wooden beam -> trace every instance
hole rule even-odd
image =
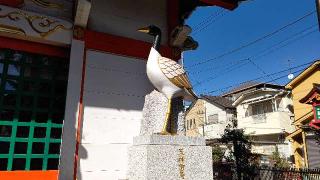
[[[24,0],[0,0],[0,5],[3,5],[12,7],[16,8],[20,7],[24,4]]]
[[[88,20],[91,8],[91,1],[89,0],[78,0],[77,6],[76,10],[75,15],[74,25],[79,26],[85,28],[87,27]]]
[[[22,40],[10,38],[0,36],[0,48],[5,48],[23,51],[33,53],[51,56],[61,57],[64,58],[68,58],[69,56],[69,48],[64,48],[51,45],[43,44],[38,43],[29,41]]]
[[[171,33],[175,27],[179,25],[179,0],[167,0],[167,26],[168,32],[167,37],[168,35],[168,40],[167,45],[171,45],[170,44]]]
[[[202,2],[212,6],[217,6],[222,7],[226,9],[233,10],[238,7],[238,2],[233,2],[226,0],[199,0]]]
[[[85,45],[87,49],[91,49],[96,50],[107,52],[120,55],[132,57],[140,59],[147,60],[152,44],[142,41],[124,37],[112,35],[110,34],[92,31],[90,30],[86,30],[85,33]],[[179,60],[180,58],[180,53],[176,54],[175,54],[173,49],[168,46],[162,46],[160,50],[161,54],[165,57],[167,57],[175,60]]]

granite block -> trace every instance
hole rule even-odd
[[[195,137],[181,136],[179,135],[175,136],[163,135],[159,135],[153,134],[155,135],[150,135],[138,136],[133,138],[133,145],[173,145],[192,146],[205,146],[205,139],[201,137]]]
[[[212,156],[211,147],[207,146],[193,146],[171,145],[136,145],[129,148],[128,180],[133,180],[213,180],[212,163]]]
[[[168,108],[168,101],[167,97],[158,91],[154,90],[150,94],[146,95],[143,110],[143,117],[141,123],[140,131],[140,135],[147,135],[158,134],[162,132],[166,115]],[[181,135],[185,135],[185,126],[184,121],[185,123],[184,113],[183,102],[182,98],[173,98],[171,104],[171,111],[169,119],[169,123],[167,129],[170,133]]]

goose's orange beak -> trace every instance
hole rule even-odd
[[[139,28],[137,31],[145,33],[149,33],[150,31],[149,27],[142,27],[144,28]]]

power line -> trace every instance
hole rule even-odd
[[[202,21],[195,26],[193,28],[193,32],[195,32],[206,24],[211,21],[220,14],[222,10],[223,11],[222,7],[221,9],[220,9],[214,13],[213,13]]]
[[[310,16],[316,12],[317,11],[312,11],[297,19],[279,28],[274,31],[256,39],[255,40],[245,44],[241,46],[234,49],[228,51],[217,56],[192,65],[187,68],[191,68],[210,62],[216,60],[223,57],[234,53],[240,51],[240,50],[248,47],[274,35],[295,24]]]
[[[313,64],[316,61],[312,61],[310,62],[293,67],[289,68],[276,72],[272,73],[262,76],[255,78],[250,80],[244,81],[243,82],[228,86],[211,91],[207,92],[207,94],[210,94],[215,92],[224,90],[225,89],[229,89],[233,87],[234,87],[244,84],[248,82],[253,82],[261,79],[267,76],[280,74],[291,70],[294,69],[295,69],[309,65]],[[277,78],[274,78],[270,81],[264,82],[266,83],[274,81],[280,79],[284,77],[287,77],[287,75],[283,76],[281,76]],[[292,73],[296,73],[299,72],[303,70],[305,70],[305,68],[301,69],[300,69]]]
[[[193,28],[194,30],[193,35],[197,35],[195,34],[199,33],[211,25],[220,18],[224,16],[226,14],[227,10],[223,8],[221,8],[220,11],[216,12],[217,13],[212,14]],[[253,0],[248,0],[246,1],[245,2],[251,1],[255,1]],[[219,17],[217,16],[222,15]],[[243,3],[242,1],[241,3]],[[214,19],[215,18],[217,19]],[[199,32],[196,32],[197,31]]]
[[[290,41],[289,40],[298,36],[312,29],[317,26],[316,24],[311,26],[310,26],[298,32],[293,34],[281,41],[274,44],[255,54],[248,58],[242,59],[235,62],[230,62],[237,64],[243,61],[247,61],[249,59],[256,59],[256,60],[261,58],[278,50],[286,46],[295,42],[300,39],[305,37],[311,34],[312,33],[316,32],[316,30],[310,32]],[[187,74],[193,75],[198,74],[209,71],[215,70],[221,68],[222,65],[218,66],[212,67],[205,69],[203,69],[199,71],[190,72]],[[288,40],[289,42],[275,49],[274,48],[280,45]]]
[[[230,66],[224,69],[223,74],[222,71],[221,71],[215,74],[215,75],[208,78],[201,82],[197,81],[197,84],[193,85],[195,86],[204,85],[202,84],[207,83],[214,79],[218,78],[220,76],[224,75],[226,73],[230,72],[243,66],[247,64],[251,61],[253,63],[252,59],[253,59],[254,56],[252,56],[252,57],[244,59],[237,61],[237,63],[235,65],[244,62],[246,62],[247,63],[237,66],[233,69],[232,68],[233,65]],[[315,30],[310,32],[300,37],[295,39],[295,40],[288,43],[283,46],[282,46],[277,49],[270,51],[262,56],[260,56],[254,59],[258,59],[265,56],[265,55],[269,54],[286,46],[308,35],[317,31],[317,29]],[[264,75],[263,77],[265,77]]]
[[[259,56],[256,58],[260,58],[265,56],[278,50],[291,44],[307,36],[312,34],[313,33],[319,31],[316,29],[314,30],[309,32],[301,36],[296,38],[297,39],[294,39],[291,41],[285,44],[284,44],[276,49],[271,50],[266,53]]]
[[[265,72],[259,65],[254,62],[249,58],[249,61],[259,70],[269,78],[273,79],[272,78],[272,77]]]
[[[222,71],[216,73],[215,75],[205,79],[206,80],[201,81],[194,85],[194,87],[198,86],[211,81],[228,72],[230,72],[239,68],[249,63],[249,61],[248,60],[250,59],[247,59],[248,62],[242,61],[244,62],[245,62],[245,63],[238,65],[237,64],[233,65],[230,66],[226,68]],[[235,66],[236,65],[238,66]]]
[[[223,17],[226,13],[227,11],[225,9],[221,9],[214,17],[207,21],[207,24],[205,24],[201,27],[200,27],[193,32],[193,35],[195,35],[199,33],[210,26],[211,25],[219,19]]]
[[[223,90],[229,89],[233,87],[239,86],[246,83],[250,82],[254,82],[261,79],[265,77],[266,76],[260,76],[260,77],[253,79],[249,80],[233,85],[232,85],[225,87],[215,90],[208,92],[209,94],[215,92],[219,91],[224,92]],[[289,71],[290,70],[286,69],[275,73],[273,73],[269,75],[281,74],[281,73]],[[300,67],[312,64],[313,62],[305,64],[298,66]],[[305,68],[301,69],[297,71],[299,72],[305,69]],[[296,68],[298,68],[297,66]],[[286,74],[285,76],[287,76]]]

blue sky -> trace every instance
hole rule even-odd
[[[220,7],[206,7],[198,8],[186,22],[195,31],[190,35],[199,42],[199,46],[197,50],[184,52],[184,65],[188,72],[191,81],[197,94],[208,94],[211,90],[213,95],[218,95],[225,91],[225,87],[232,86],[242,82],[293,67],[298,65],[307,63],[316,59],[320,59],[320,33],[318,29],[316,12],[295,24],[277,33],[272,36],[240,50],[220,58],[215,59],[203,64],[195,65],[200,62],[217,57],[223,54],[253,41],[282,27],[296,20],[310,12],[315,11],[315,0],[250,0],[243,3],[235,10],[222,12]],[[281,76],[289,75],[290,71],[260,79],[260,81],[270,81]],[[290,81],[286,77],[272,82],[279,84],[284,85]],[[302,69],[306,66],[300,68],[291,70],[294,72]],[[252,57],[250,62],[249,60],[238,61]],[[218,12],[219,16],[215,17]]]

